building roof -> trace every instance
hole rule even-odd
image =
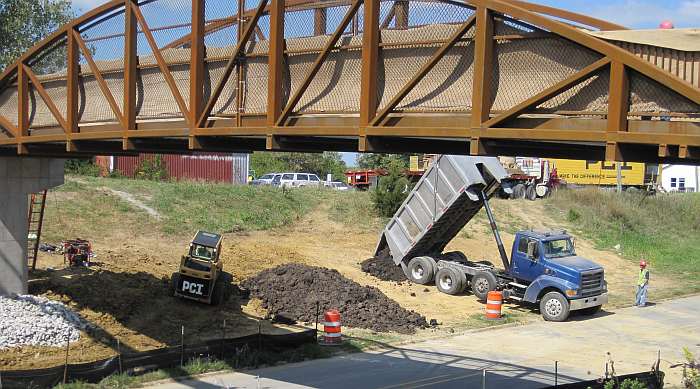
[[[658,29],[636,30],[593,31],[584,30],[590,34],[603,39],[607,40],[624,42],[647,45],[691,52],[700,52],[700,29],[695,28],[693,29]]]

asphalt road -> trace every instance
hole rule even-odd
[[[489,330],[364,353],[352,354],[333,358],[279,366],[237,373],[223,373],[175,383],[171,382],[152,386],[158,389],[202,388],[249,388],[253,389],[272,388],[367,388],[384,389],[407,388],[481,388],[484,369],[487,388],[539,388],[554,385],[554,364],[558,361],[558,383],[598,378],[604,370],[606,358],[611,358],[618,375],[648,370],[661,351],[661,369],[667,372],[667,384],[680,385],[680,369],[669,369],[669,364],[682,362],[682,348],[687,347],[700,356],[700,295],[662,303],[644,308],[627,308],[612,312],[603,312],[593,317],[576,317],[565,323],[538,322],[530,325]]]

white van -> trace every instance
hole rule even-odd
[[[288,188],[311,186],[317,187],[321,185],[321,181],[317,175],[309,173],[281,173],[280,175],[276,175],[273,180],[272,183],[273,186]]]

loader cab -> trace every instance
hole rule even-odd
[[[216,270],[221,270],[221,264],[219,258],[221,250],[222,236],[218,234],[201,231],[198,231],[195,235],[190,244],[188,253],[182,258],[181,272],[192,276],[206,278],[216,278]]]
[[[221,243],[222,239],[221,235],[202,231],[198,231],[190,245],[189,256],[201,260],[214,262],[218,262],[221,249]]]

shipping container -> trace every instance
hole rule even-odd
[[[617,162],[608,162],[577,160],[557,159],[549,159],[552,168],[556,169],[558,177],[563,180],[568,184],[582,185],[613,186],[617,185]],[[622,162],[620,167],[623,186],[630,186],[641,187],[645,185],[646,168],[644,163],[640,163]]]
[[[119,156],[113,157],[112,170],[129,177],[135,177],[137,171],[146,159],[160,158],[164,164],[167,178],[175,180],[186,180],[228,183],[240,185],[248,184],[249,166],[249,154],[227,153],[200,153],[202,154],[180,155],[141,154],[137,156]]]

